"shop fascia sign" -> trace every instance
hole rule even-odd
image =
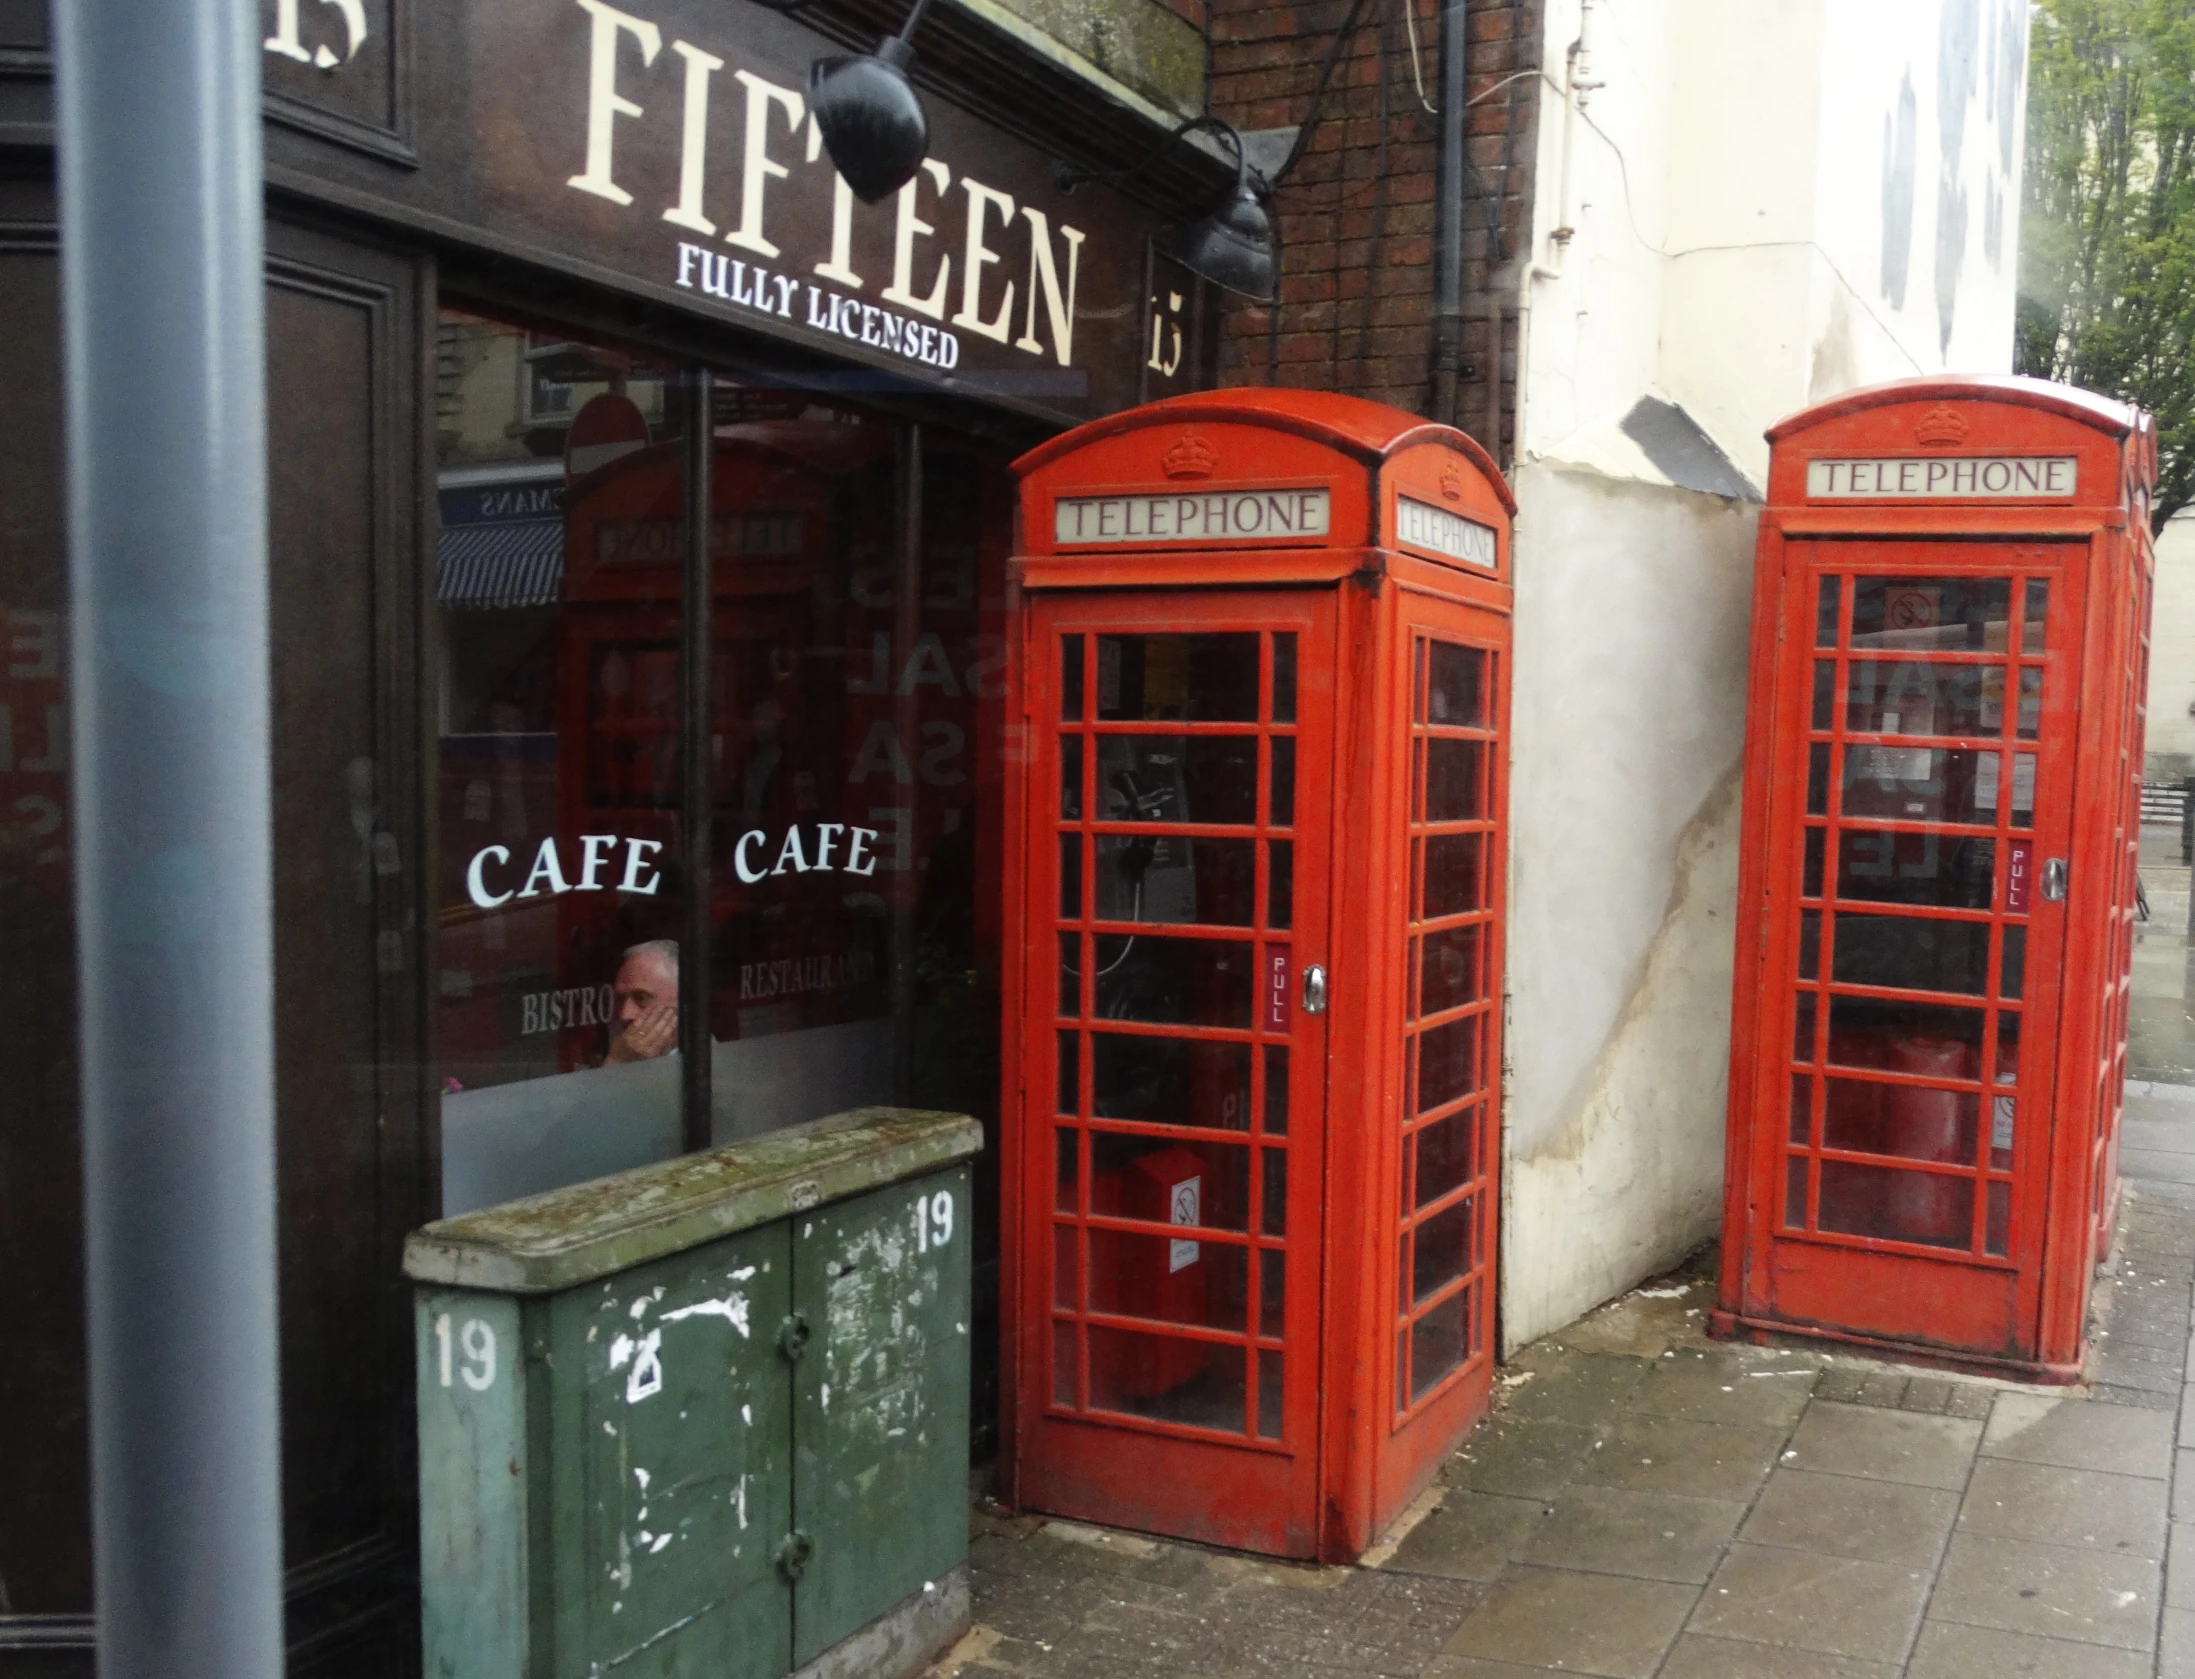
[[[1073,363],[1076,304],[1086,233],[933,155],[886,206],[860,206],[830,163],[801,93],[735,61],[727,43],[666,39],[656,21],[600,0],[572,0],[589,20],[583,159],[565,187],[631,211],[635,220],[676,231],[664,244],[664,279],[700,297],[943,372],[960,366],[967,334],[1062,368]],[[889,278],[856,270],[857,217],[889,216],[892,230]],[[655,156],[675,132],[676,180],[644,180],[627,162],[630,138],[643,132]],[[800,216],[792,199],[817,190],[829,178],[828,226]],[[728,126],[738,138],[735,160],[711,140]]]

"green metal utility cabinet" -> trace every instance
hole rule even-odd
[[[874,1679],[914,1672],[965,1629],[971,1221],[967,1159],[982,1147],[980,1126],[960,1115],[869,1108],[430,1225],[409,1238],[404,1263],[417,1288],[424,1646],[429,1679],[694,1679]]]

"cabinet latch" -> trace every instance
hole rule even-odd
[[[796,1529],[788,1533],[777,1545],[774,1560],[777,1568],[788,1583],[797,1582],[813,1556],[814,1546],[811,1537],[804,1532]]]
[[[804,1316],[794,1312],[783,1319],[777,1337],[778,1349],[788,1362],[797,1362],[805,1351],[811,1337],[810,1327]]]

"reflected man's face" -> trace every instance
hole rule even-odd
[[[644,952],[628,957],[621,965],[614,979],[614,1020],[619,1029],[625,1028],[659,1003],[675,1004],[677,1000],[677,968],[657,952]]]

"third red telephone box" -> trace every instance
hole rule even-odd
[[[1010,728],[1026,735],[1008,787],[1004,1321],[1011,1491],[1025,1507],[1284,1555],[1351,1558],[1421,1486],[1485,1405],[1490,1386],[1499,1094],[1510,495],[1492,463],[1463,433],[1351,397],[1268,389],[1184,396],[1087,425],[1023,458]]]
[[[2021,379],[1930,379],[1863,389],[1776,426],[1756,575],[1719,1333],[1807,1333],[2064,1381],[2080,1370],[2090,1277],[2117,1205],[2116,1136],[2124,1078],[2146,678],[2154,428],[2139,411],[2068,388]]]

